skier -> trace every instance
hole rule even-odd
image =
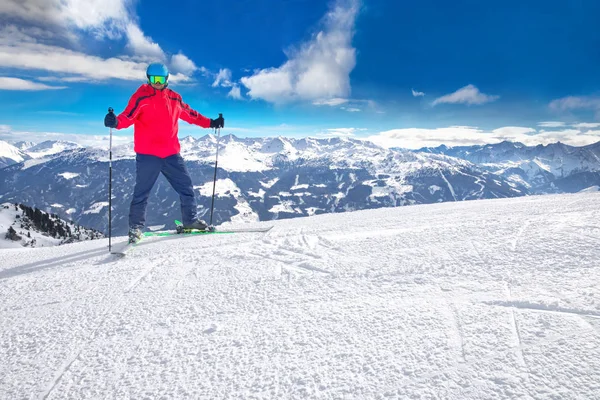
[[[134,150],[136,154],[136,182],[130,207],[129,220],[129,242],[134,243],[141,239],[144,225],[147,202],[151,190],[161,172],[180,196],[182,217],[184,228],[204,230],[208,228],[207,224],[197,217],[197,205],[190,176],[180,154],[180,145],[178,137],[178,118],[204,128],[224,128],[224,119],[221,114],[218,119],[210,119],[201,115],[183,102],[179,94],[168,88],[169,71],[166,66],[160,63],[152,63],[147,68],[146,74],[148,82],[139,87],[133,95],[124,111],[118,117],[111,111],[105,116],[104,125],[109,128],[124,129],[134,125]]]

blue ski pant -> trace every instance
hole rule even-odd
[[[185,225],[190,224],[196,220],[197,216],[196,212],[197,204],[194,194],[191,178],[182,158],[180,154],[176,154],[165,158],[161,158],[154,155],[136,154],[136,182],[129,215],[129,224],[130,228],[143,228],[145,224],[146,207],[150,193],[160,173],[164,175],[172,187],[180,196],[182,219]]]

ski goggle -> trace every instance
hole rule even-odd
[[[167,83],[167,78],[169,77],[163,76],[153,75],[149,75],[148,78],[150,83],[153,84],[163,84],[163,85]]]

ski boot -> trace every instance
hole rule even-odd
[[[139,242],[142,238],[143,235],[141,230],[137,228],[130,228],[128,233],[129,239],[129,243],[131,243],[131,244]]]
[[[177,228],[177,232],[179,233],[183,233],[193,231],[208,231],[206,232],[214,231],[214,228],[207,225],[205,221],[198,219],[190,224],[186,225],[181,224],[181,225],[178,224]]]

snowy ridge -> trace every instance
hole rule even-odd
[[[497,144],[476,146],[461,146],[453,147],[441,146],[434,148],[424,148],[419,151],[430,153],[444,154],[463,159],[476,163],[496,174],[513,179],[517,182],[524,177],[526,186],[538,185],[550,182],[557,178],[564,178],[582,172],[600,170],[600,142],[591,145],[580,147],[569,146],[559,142],[546,145],[526,146],[521,143],[505,141]]]
[[[57,215],[48,213],[20,204],[5,203],[0,205],[0,249],[27,247],[40,247],[53,246],[80,241],[99,239],[104,237],[100,232],[82,227],[72,222],[60,219]],[[52,204],[53,209],[59,209],[64,208],[60,203]]]
[[[30,157],[16,147],[4,141],[0,141],[0,168],[16,163],[22,162]]]
[[[58,140],[60,141],[45,141],[29,148],[27,148],[26,152],[30,157],[35,158],[42,158],[61,153],[67,150],[71,150],[81,148],[79,144],[72,142]]]
[[[76,399],[81,398],[360,398],[529,399],[552,398],[597,398],[600,373],[600,290],[599,286],[600,192],[427,205],[323,215],[267,223],[276,226],[266,234],[245,234],[147,239],[122,260],[108,254],[106,239],[38,250],[3,250],[0,266],[0,339],[4,345],[0,347],[0,398]]]

